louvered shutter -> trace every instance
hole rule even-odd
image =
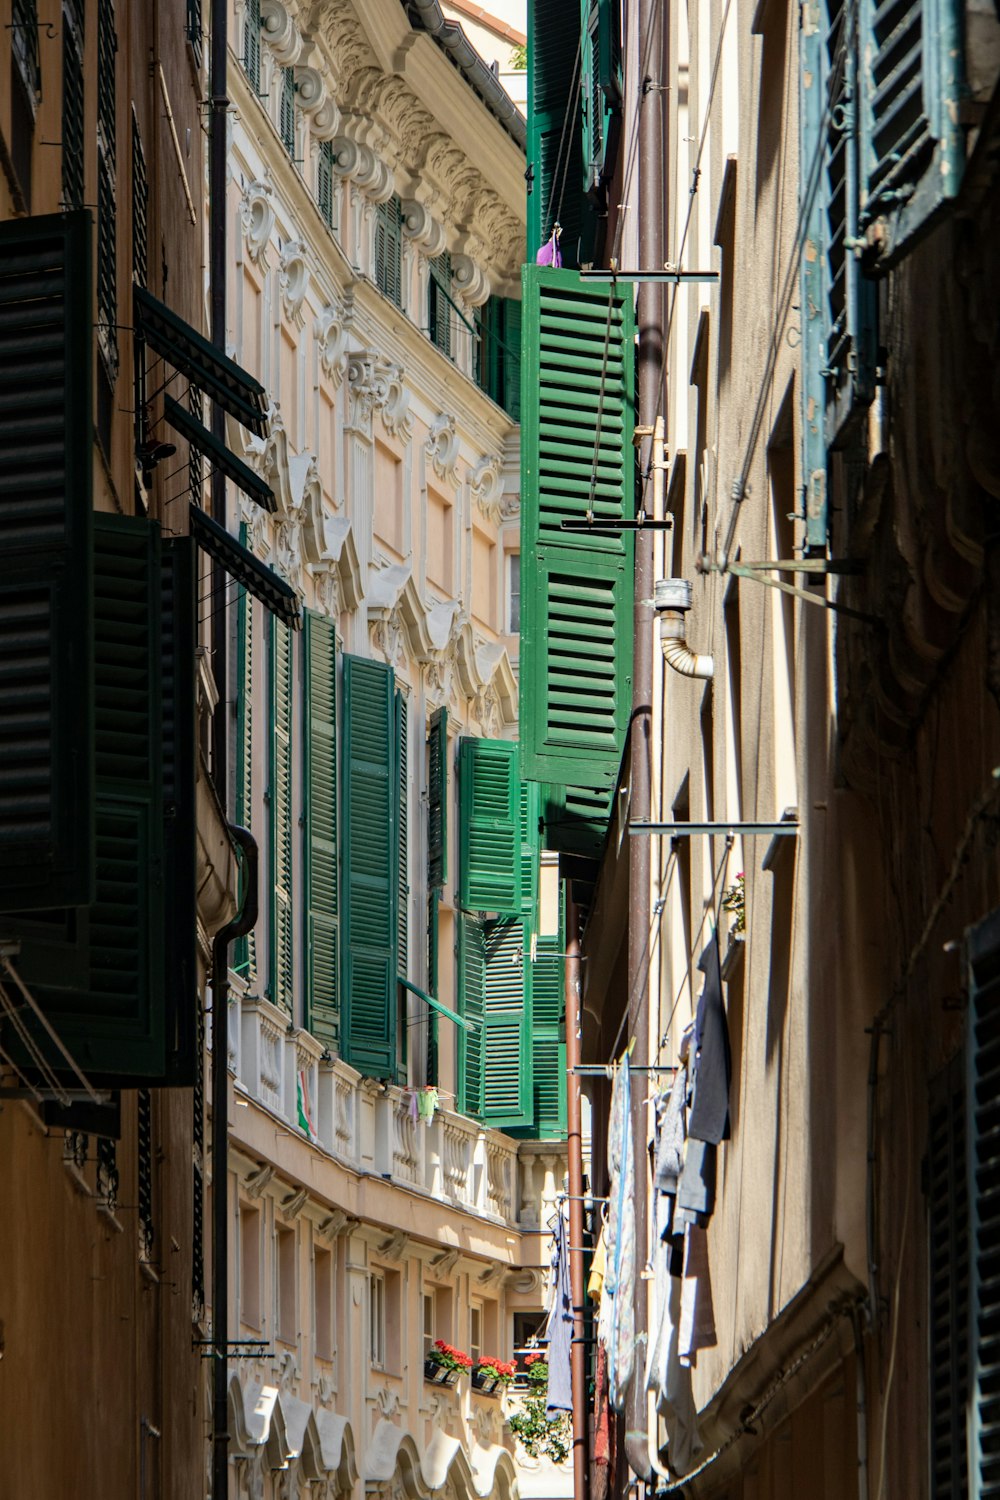
[[[866,0],[860,5],[863,106],[861,121],[861,230],[878,227],[882,251],[879,268],[891,266],[931,227],[960,188],[965,152],[961,102],[964,75],[962,26],[963,12],[956,0]]]
[[[528,9],[528,260],[533,262],[540,246],[550,238],[557,217],[563,228],[561,241],[564,265],[578,265],[578,247],[582,231],[583,179],[581,85],[582,22],[578,6],[568,9],[563,0],[531,0]]]
[[[261,26],[260,0],[246,0],[243,34],[243,64],[245,73],[255,92],[259,95],[261,86],[261,52],[260,48]]]
[[[559,530],[562,519],[584,522],[590,502],[597,517],[631,517],[634,505],[633,408],[634,380],[634,318],[631,289],[614,292],[584,285],[575,272],[524,267],[522,425],[521,775],[526,779],[575,786],[612,787],[617,779],[631,701],[633,548],[631,535],[579,535]]]
[[[564,935],[539,936],[536,941],[536,954],[531,977],[532,1021],[533,1134],[540,1138],[563,1138],[566,1132],[566,1080]]]
[[[94,894],[94,793],[92,676],[93,624],[90,568],[92,511],[90,454],[92,442],[91,222],[88,214],[10,220],[0,225],[0,912],[87,904]]]
[[[408,978],[409,945],[408,940],[409,887],[408,821],[408,782],[409,766],[408,743],[408,708],[405,694],[397,688],[395,698],[395,730],[397,795],[394,821],[397,835],[397,965],[399,974]]]
[[[195,656],[196,640],[196,577],[194,545],[190,538],[175,538],[162,541],[162,660],[163,821],[165,844],[165,929],[167,1032],[169,1082],[190,1087],[201,1064],[198,1042],[199,1001],[197,971]]]
[[[997,1500],[1000,1492],[1000,1203],[1000,914],[996,912],[969,935],[970,976],[968,1022],[968,1127],[971,1264],[970,1305],[971,1353],[968,1438],[970,1493],[974,1500]]]
[[[343,1056],[356,1068],[375,1077],[394,1077],[396,1054],[396,1010],[397,866],[394,857],[397,845],[392,816],[396,799],[394,678],[391,668],[380,662],[345,656],[343,670],[344,750],[341,815],[344,853],[343,926],[342,937],[344,960],[342,992]]]
[[[522,305],[515,299],[504,299],[503,330],[504,347],[501,352],[503,373],[503,391],[501,403],[513,421],[520,422],[521,416],[521,347]]]
[[[593,859],[599,858],[606,838],[614,787],[588,788],[547,785],[541,788],[541,817],[544,824],[544,847],[555,852],[580,855]]]
[[[307,1027],[330,1048],[337,1050],[340,1038],[339,977],[339,910],[337,816],[336,687],[336,631],[329,618],[307,611],[305,621],[306,728],[305,761],[305,871],[307,938],[306,966]]]
[[[429,724],[428,867],[428,883],[431,888],[441,888],[447,880],[448,798],[448,763],[447,709],[441,706],[431,714]]]
[[[521,818],[517,747],[513,742],[463,738],[460,743],[459,776],[460,808],[460,869],[459,904],[464,910],[513,914],[521,912]]]
[[[484,925],[483,1052],[483,1098],[481,1119],[491,1127],[506,1129],[528,1126],[532,1118],[533,1097],[530,929],[520,917],[500,919]]]
[[[237,613],[237,736],[236,815],[238,824],[253,832],[253,682],[254,619],[253,597],[244,589],[240,589]],[[253,929],[249,934],[236,940],[233,961],[237,972],[252,982],[257,977],[256,933]],[[244,522],[240,530],[240,544],[245,546],[247,529]]]
[[[428,991],[433,997],[438,995],[439,953],[439,920],[440,890],[433,887],[429,890],[427,914],[427,979]],[[438,1023],[438,1013],[431,1008],[428,1018],[427,1049],[427,1082],[436,1085],[439,1080]]]
[[[968,1463],[966,1433],[966,1406],[968,1394],[969,1226],[966,1161],[964,1059],[960,1057],[935,1082],[930,1100],[926,1182],[928,1218],[928,1341],[930,1484],[930,1500],[960,1500],[968,1495]]]
[[[540,838],[538,826],[539,816],[539,787],[537,783],[519,782],[519,823],[520,855],[519,859],[520,903],[521,913],[533,930],[537,923]]]
[[[476,916],[460,912],[458,944],[459,996],[459,1013],[470,1023],[471,1029],[461,1031],[459,1038],[459,1069],[458,1088],[460,1109],[469,1116],[479,1118],[482,1111],[482,1088],[485,952],[483,925]]]
[[[291,632],[273,616],[270,621],[270,659],[271,733],[269,770],[271,910],[269,958],[269,999],[291,1014],[293,990],[293,925],[292,902],[293,857],[292,804],[292,699],[293,693]]]

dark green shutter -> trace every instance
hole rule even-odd
[[[253,832],[253,668],[254,622],[253,597],[244,589],[240,589],[237,613],[237,738],[236,813],[237,823]],[[237,972],[251,982],[257,976],[256,933],[252,931],[247,935],[236,940],[233,961]],[[240,531],[241,544],[246,544],[246,526],[243,522]]]
[[[395,820],[397,835],[397,865],[398,877],[397,914],[397,972],[408,978],[409,943],[408,938],[409,891],[408,819],[408,708],[405,694],[398,688],[395,696],[396,718],[396,771],[397,793]]]
[[[469,1116],[479,1118],[482,1111],[482,1087],[485,951],[483,926],[478,918],[468,913],[459,913],[458,948],[459,995],[459,1012],[471,1025],[471,1029],[461,1031],[459,1038],[459,1069],[458,1088],[460,1109]]]
[[[968,1083],[967,1088],[968,1190],[970,1211],[970,1388],[968,1401],[970,1494],[973,1500],[995,1500],[1000,1493],[1000,1236],[1000,1173],[997,1166],[1000,1159],[1000,913],[995,912],[969,934],[970,979],[967,1030]]]
[[[391,668],[380,662],[345,656],[343,668],[344,744],[341,819],[343,833],[344,871],[342,1016],[343,1020],[343,1055],[350,1064],[367,1074],[388,1079],[396,1073],[396,958],[398,881],[395,854],[398,845],[392,818],[396,801],[394,676]]]
[[[630,517],[634,507],[634,319],[631,288],[616,292],[584,285],[575,272],[524,267],[522,424],[521,621],[520,772],[525,779],[582,787],[611,787],[616,783],[631,702],[633,545],[631,535],[578,535],[560,531],[562,519],[584,522],[589,507],[600,518]]]
[[[294,971],[292,894],[293,866],[292,794],[292,702],[293,690],[291,633],[285,625],[271,616],[270,636],[271,743],[269,768],[271,913],[269,983],[269,999],[291,1015]]]
[[[317,162],[317,203],[323,218],[329,228],[334,229],[334,174],[333,165],[334,157],[332,141],[321,141],[319,148]]]
[[[530,0],[528,11],[528,260],[534,262],[538,248],[550,238],[557,217],[563,228],[561,247],[565,266],[576,266],[582,226],[583,178],[581,90],[582,27],[580,9],[561,0]]]
[[[860,77],[863,84],[861,126],[861,231],[879,223],[883,248],[878,264],[884,268],[896,262],[925,233],[959,191],[965,156],[965,133],[962,114],[963,64],[962,9],[956,0],[866,0],[860,7]]]
[[[243,31],[243,65],[248,79],[255,92],[259,95],[261,88],[261,25],[260,0],[246,0]]]
[[[199,999],[197,968],[195,651],[196,647],[196,575],[194,545],[190,538],[175,538],[162,541],[162,710],[165,907],[166,1014],[169,1082],[190,1087],[201,1064],[198,1046]]]
[[[428,883],[431,888],[441,888],[447,880],[448,800],[448,757],[447,708],[437,708],[431,715],[429,724],[428,863]]]
[[[538,936],[532,973],[532,1053],[533,1075],[533,1133],[540,1138],[562,1138],[566,1131],[565,965],[564,954],[565,940],[561,921],[558,935]]]
[[[482,1119],[488,1126],[505,1129],[528,1126],[532,1120],[533,1096],[530,928],[522,918],[503,918],[485,925],[483,935],[484,963],[482,1064],[483,1078]]]
[[[591,859],[600,858],[606,837],[614,791],[614,787],[588,788],[547,785],[541,788],[541,815],[544,825],[544,848],[566,854],[578,854]]]
[[[397,305],[401,307],[401,252],[402,244],[400,200],[394,196],[388,202],[379,204],[376,211],[374,256],[375,264],[375,280],[379,290]]]
[[[305,619],[306,734],[305,741],[305,873],[307,938],[306,965],[307,1028],[330,1048],[337,1049],[340,1037],[339,979],[339,903],[338,880],[336,715],[336,633],[332,620],[308,610]]]
[[[501,403],[513,421],[521,422],[521,364],[522,306],[520,301],[508,298],[503,301],[503,392]]]
[[[521,912],[521,807],[516,743],[508,741],[492,741],[463,738],[460,743],[459,778],[460,802],[460,871],[459,904],[464,910],[513,914]]]
[[[92,674],[93,626],[91,573],[86,561],[91,551],[92,346],[91,219],[86,213],[9,221],[0,225],[0,912],[86,904],[94,895],[94,791]]]
[[[930,1466],[930,1500],[949,1500],[953,1497],[968,1497],[968,1448],[966,1435],[969,1365],[969,1217],[966,1152],[964,1057],[959,1054],[934,1082],[930,1091],[926,1170],[928,1274],[928,1427]]]
[[[533,929],[537,923],[540,840],[539,835],[539,823],[540,789],[537,783],[519,782],[520,888],[520,903],[521,913]]]

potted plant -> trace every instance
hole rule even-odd
[[[521,1409],[508,1418],[508,1425],[531,1458],[547,1457],[555,1464],[563,1462],[569,1454],[571,1445],[569,1415],[563,1411],[551,1416],[546,1411],[549,1368],[545,1354],[540,1351],[525,1356],[527,1387],[523,1395]]]
[[[474,1363],[468,1354],[447,1344],[442,1340],[436,1340],[425,1359],[424,1372],[425,1379],[450,1386],[455,1385],[459,1375],[471,1369]]]
[[[473,1388],[487,1394],[502,1392],[513,1380],[516,1370],[514,1362],[505,1362],[494,1356],[482,1356],[478,1364],[473,1367],[471,1377]]]

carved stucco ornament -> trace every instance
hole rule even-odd
[[[249,182],[244,190],[240,206],[240,215],[247,251],[252,261],[264,272],[268,269],[267,248],[275,224],[274,192],[273,184],[266,178]]]
[[[459,439],[454,415],[446,413],[439,413],[431,424],[425,446],[425,450],[435,472],[441,479],[452,484],[457,484],[457,461],[459,449]]]
[[[481,458],[474,467],[470,475],[470,487],[473,499],[484,516],[498,526],[503,518],[503,501],[505,484],[503,472],[503,458],[499,455],[489,455]]]
[[[314,327],[321,363],[324,371],[335,387],[339,387],[347,371],[348,365],[347,341],[354,314],[354,302],[353,293],[348,291],[341,302],[335,299],[317,315]]]
[[[300,240],[291,240],[284,245],[281,255],[279,281],[283,306],[289,319],[299,327],[303,326],[302,306],[310,281],[307,246]]]

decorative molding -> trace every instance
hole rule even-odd
[[[267,248],[275,225],[274,189],[265,171],[265,178],[248,182],[243,192],[240,205],[240,214],[247,250],[251,259],[264,274],[268,269]]]
[[[317,1232],[324,1238],[332,1243],[340,1236],[353,1230],[359,1222],[357,1218],[347,1213],[344,1209],[337,1206],[326,1219],[322,1219],[317,1226]]]
[[[375,1398],[375,1405],[383,1418],[390,1419],[400,1411],[400,1403],[398,1393],[380,1385]]]
[[[311,135],[317,140],[333,140],[341,127],[341,118],[335,100],[327,89],[326,82],[318,69],[312,66],[299,64],[295,69],[295,79],[298,105],[309,118]]]
[[[449,1277],[453,1272],[459,1260],[461,1252],[457,1249],[449,1249],[438,1254],[429,1260],[428,1267],[435,1278],[439,1280]]]
[[[392,195],[395,185],[392,169],[376,153],[371,146],[340,133],[333,140],[333,169],[338,176],[347,179],[364,192],[371,203],[386,202]]]
[[[473,468],[469,477],[470,487],[473,499],[483,515],[495,525],[499,525],[503,517],[503,502],[505,483],[503,472],[503,458],[499,455],[489,455],[481,458]]]
[[[314,330],[323,369],[335,388],[339,388],[348,367],[347,339],[354,317],[354,293],[349,290],[341,301],[335,300],[322,309],[315,319]]]
[[[387,431],[407,442],[412,437],[413,419],[408,409],[409,394],[404,385],[402,367],[371,349],[352,352],[348,360],[348,375],[351,403],[349,426],[370,436],[373,414],[379,411]]]
[[[397,1263],[401,1261],[410,1242],[409,1234],[405,1231],[399,1230],[377,1246],[378,1257]]]
[[[426,207],[415,199],[406,199],[401,202],[403,234],[426,256],[437,256],[446,248],[446,227],[438,220],[434,218]]]
[[[280,1199],[279,1210],[283,1217],[287,1219],[297,1219],[308,1198],[308,1189],[304,1187]]]
[[[467,254],[459,253],[452,256],[452,273],[455,284],[465,301],[474,306],[480,306],[486,303],[491,293],[490,279],[484,269]]]
[[[501,710],[499,694],[491,682],[479,690],[475,696],[475,713],[485,738],[494,739],[502,737],[503,714]]]
[[[458,481],[457,464],[460,442],[456,427],[455,417],[447,413],[439,413],[431,424],[425,446],[425,450],[435,472],[443,481],[456,485]]]
[[[262,0],[260,12],[262,38],[278,62],[284,66],[291,66],[297,61],[302,51],[302,39],[289,8],[278,0]]]
[[[279,279],[282,301],[286,314],[300,329],[303,325],[302,306],[310,281],[307,246],[300,240],[292,240],[285,244],[281,253]]]

